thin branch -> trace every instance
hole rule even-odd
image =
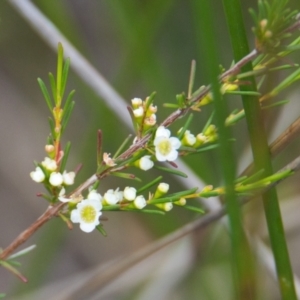
[[[81,296],[87,293],[90,294],[99,290],[127,270],[148,257],[163,248],[194,232],[205,228],[226,215],[226,207],[224,206],[217,210],[212,212],[211,212],[196,220],[187,224],[170,234],[133,253],[132,255],[123,257],[110,264],[104,271],[102,267],[98,272],[93,272],[93,276],[88,276],[87,280],[81,280],[81,283],[76,285],[69,294],[65,296],[64,300],[74,299],[74,296],[80,294]],[[282,172],[286,170],[299,171],[300,167],[300,156],[278,172]],[[254,196],[240,199],[240,204],[244,205],[251,200],[256,198],[258,194]],[[260,194],[272,188],[280,183],[284,179],[273,183],[264,190],[259,193]],[[260,244],[258,249],[261,250],[262,245]],[[299,282],[297,282],[296,286],[300,286]],[[257,244],[257,238],[255,242]]]
[[[285,149],[300,133],[300,118],[299,118],[291,124],[273,143],[269,146],[272,158],[273,157],[275,157]],[[249,175],[253,170],[254,166],[252,162],[241,174],[240,176]]]

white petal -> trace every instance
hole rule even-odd
[[[181,144],[180,140],[179,139],[175,137],[172,137],[168,140],[170,140],[172,147],[172,148],[176,149],[180,148]]]
[[[178,152],[176,150],[172,150],[166,157],[166,160],[170,161],[174,161],[176,160],[178,156]]]
[[[97,192],[96,190],[91,190],[89,194],[88,195],[87,199],[99,200],[98,201],[100,202],[102,200],[102,196],[98,193]]]
[[[99,220],[97,224],[93,223],[80,223],[80,229],[83,231],[88,233],[93,231],[95,228],[99,223]]]
[[[70,218],[73,223],[79,223],[80,221],[80,217],[79,210],[77,209],[75,209],[71,211],[71,214]]]
[[[129,201],[133,201],[135,199],[136,195],[136,189],[132,187],[126,187],[124,190],[124,198]]]
[[[170,136],[170,130],[167,129],[163,126],[159,126],[156,131],[156,137],[160,137],[161,136],[169,138]]]
[[[57,172],[52,172],[50,176],[49,181],[52,186],[60,186],[63,182],[63,178],[62,174]]]
[[[31,177],[33,181],[40,183],[40,182],[44,181],[45,177],[45,175],[40,167],[36,167],[35,171],[34,171],[30,173],[30,177]]]
[[[71,172],[67,173],[68,172],[64,171],[63,176],[63,180],[64,184],[69,185],[73,185],[74,183],[75,176],[75,172]]]
[[[140,209],[144,208],[147,204],[145,199],[144,196],[140,195],[139,197],[138,195],[134,201],[134,204],[136,208]]]
[[[154,166],[154,162],[150,159],[151,156],[149,155],[145,155],[147,156],[143,156],[140,160],[139,163],[140,169],[144,170],[145,171],[146,171],[150,169]]]

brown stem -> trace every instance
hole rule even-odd
[[[0,255],[0,260],[4,260],[17,248],[22,244],[27,241],[30,236],[34,233],[44,224],[49,220],[55,216],[57,215],[57,214],[65,204],[66,203],[60,203],[55,206],[49,206],[45,212],[30,226],[20,234],[19,235]]]

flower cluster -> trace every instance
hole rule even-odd
[[[75,176],[75,172],[69,172],[63,171],[63,173],[59,172],[59,167],[58,163],[54,160],[48,157],[44,157],[46,158],[39,164],[38,165],[35,170],[30,173],[32,180],[39,183],[42,182],[47,185],[49,185],[49,184],[53,187],[58,187],[72,185],[74,184]]]
[[[207,143],[211,143],[216,141],[218,137],[217,133],[217,129],[215,125],[211,124],[202,132],[196,135],[196,136],[193,134],[188,130],[185,131],[181,140],[182,145],[191,147],[196,148],[197,148]],[[180,133],[182,129],[180,129],[179,132]]]
[[[80,223],[80,227],[82,231],[89,232],[93,231],[96,226],[100,224],[99,218],[102,214],[103,207],[107,206],[120,205],[122,204],[129,207],[137,209],[143,209],[147,204],[146,199],[141,195],[137,195],[137,190],[133,187],[126,187],[123,192],[117,188],[116,190],[110,189],[102,196],[95,190],[90,191],[85,199],[81,197],[73,198],[65,198],[65,195],[61,195],[57,198],[62,202],[69,202],[74,205],[69,206],[73,208],[75,203],[76,207],[72,211],[71,209],[70,220],[74,223]]]
[[[148,129],[153,127],[156,123],[156,117],[157,107],[152,104],[152,97],[147,97],[145,101],[139,98],[135,98],[131,100],[133,109],[133,114],[137,129],[138,133],[141,135],[145,133]]]

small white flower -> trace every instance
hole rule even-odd
[[[104,195],[103,198],[104,202],[109,205],[114,205],[121,201],[123,198],[123,192],[122,192],[117,189],[114,191],[113,189],[109,189]]]
[[[49,144],[50,145],[45,145],[45,151],[48,153],[50,153],[54,151],[55,149],[55,147],[53,145]]]
[[[35,171],[30,172],[30,176],[32,179],[34,181],[39,183],[44,181],[45,177],[45,175],[41,168],[40,167],[36,167]]]
[[[75,174],[76,176],[75,172],[71,172],[67,173],[68,172],[64,171],[63,176],[63,183],[66,185],[72,185],[74,184]]]
[[[149,108],[149,111],[154,114],[157,112],[157,106],[154,106],[152,103]]]
[[[173,208],[173,204],[170,202],[166,202],[168,203],[164,203],[163,208],[164,210],[168,212],[169,211]]]
[[[178,152],[177,149],[181,147],[181,143],[178,138],[174,137],[170,137],[170,131],[163,126],[158,127],[158,128],[156,132],[156,136],[154,142],[155,149],[156,153],[156,157],[158,161],[172,161],[176,160],[178,156]]]
[[[186,199],[182,197],[182,199],[181,197],[178,201],[174,202],[176,205],[183,206],[186,204]]]
[[[104,161],[106,165],[111,167],[117,165],[113,162],[115,161],[109,156],[112,154],[108,153],[104,153],[103,156],[103,161]]]
[[[80,202],[84,199],[83,198],[81,194],[74,196],[73,194],[70,198],[66,198],[65,192],[65,188],[64,187],[60,190],[59,194],[58,199],[62,202],[66,203],[67,202],[79,203]]]
[[[100,202],[101,202],[102,198],[102,196],[95,190],[91,190],[88,195],[87,198],[87,199],[92,200],[96,200]]]
[[[62,202],[67,203],[65,202],[70,202],[71,199],[70,198],[66,198],[65,195],[65,189],[64,187],[60,190],[58,199]]]
[[[140,195],[136,197],[134,201],[134,204],[136,208],[140,209],[144,208],[147,204],[146,200],[145,200],[144,196]]]
[[[41,164],[43,165],[43,168],[44,166],[47,170],[51,171],[55,171],[57,168],[57,164],[55,160],[48,158],[50,157],[45,157],[44,162],[43,160]]]
[[[141,98],[133,98],[131,101],[133,107],[136,108],[142,105],[143,102]]]
[[[139,161],[139,165],[140,169],[141,169],[145,171],[149,170],[150,169],[154,166],[154,162],[150,159],[151,157],[150,155],[146,155],[142,157]]]
[[[139,118],[143,116],[144,115],[144,111],[143,106],[142,108],[141,106],[133,110],[133,113],[135,118]]]
[[[184,134],[184,139],[187,144],[187,145],[192,146],[194,145],[196,141],[196,137],[192,134],[191,134],[189,130],[186,130]]]
[[[57,172],[52,172],[50,176],[49,181],[52,186],[60,186],[63,182],[63,175],[61,173]]]
[[[166,194],[169,190],[169,184],[165,183],[161,183],[158,185],[158,189],[161,193]]]
[[[132,187],[126,187],[124,190],[123,195],[124,193],[124,198],[129,201],[133,201],[136,197],[136,189]]]
[[[156,123],[156,116],[155,114],[151,114],[149,117],[145,118],[144,123],[145,125],[150,126],[154,126]]]
[[[77,204],[76,209],[72,210],[71,214],[71,218],[70,218],[73,223],[80,223],[80,229],[85,232],[90,232],[94,230],[96,226],[100,224],[99,217],[101,216],[102,212],[101,213],[102,206],[101,202],[95,199],[86,199]]]

